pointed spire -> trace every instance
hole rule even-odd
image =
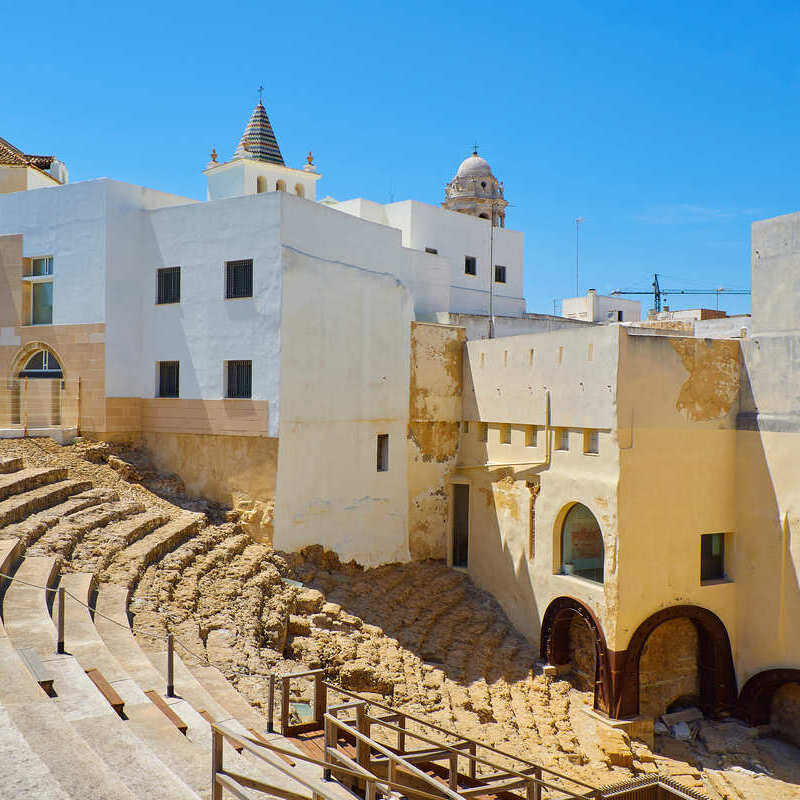
[[[284,161],[266,111],[260,99],[244,131],[237,149],[234,158],[246,158],[273,163],[285,166]]]

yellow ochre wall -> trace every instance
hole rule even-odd
[[[736,556],[742,546],[741,533],[737,532],[735,470],[740,355],[738,341],[631,335],[621,337],[619,389],[620,471],[618,497],[619,533],[619,598],[616,610],[616,628],[606,631],[609,649],[624,650],[638,625],[655,612],[670,606],[689,604],[709,609],[721,619],[729,633],[736,660],[736,594],[740,589],[739,561]],[[700,575],[701,533],[725,533],[732,581],[701,586]]]
[[[447,480],[454,466],[459,444],[463,386],[462,366],[465,332],[463,328],[425,323],[411,322],[411,331],[408,443],[408,531],[410,556],[414,559],[435,558],[444,560],[447,556],[448,511],[449,507]]]

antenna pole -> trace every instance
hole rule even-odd
[[[576,231],[576,297],[580,295],[579,286],[579,260],[580,226],[584,219],[585,218],[579,217],[575,219]]]

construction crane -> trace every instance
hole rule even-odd
[[[662,309],[662,297],[675,294],[686,295],[716,295],[717,310],[719,307],[719,298],[720,294],[729,295],[749,295],[751,292],[747,289],[733,289],[721,287],[714,289],[707,290],[703,289],[663,289],[660,287],[658,274],[654,274],[654,279],[651,290],[631,289],[616,289],[609,293],[613,296],[626,295],[648,295],[652,294],[654,299],[654,310],[659,313]]]

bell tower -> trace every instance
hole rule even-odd
[[[503,195],[503,184],[494,175],[488,162],[477,154],[477,145],[471,155],[461,163],[455,176],[446,186],[443,207],[461,213],[468,214],[491,221],[495,227],[505,227],[505,210],[508,204]]]

